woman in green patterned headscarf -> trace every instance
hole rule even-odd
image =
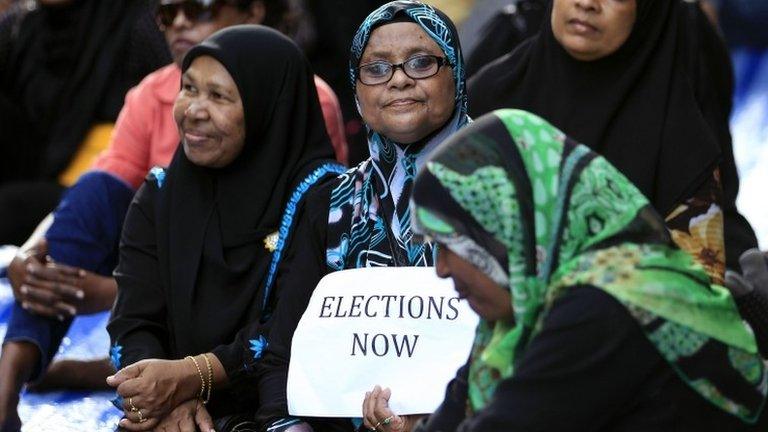
[[[710,283],[706,271],[684,252],[673,246],[662,221],[642,194],[605,159],[573,141],[539,117],[519,110],[499,110],[483,117],[444,143],[430,158],[416,180],[411,206],[415,230],[439,243],[437,274],[454,279],[457,290],[482,317],[469,361],[449,387],[444,404],[416,430],[697,430],[765,430],[768,417],[763,414],[768,378],[751,329],[742,321],[727,289]],[[385,408],[379,408],[375,418],[386,418]]]

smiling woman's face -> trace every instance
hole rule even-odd
[[[231,163],[242,152],[245,136],[244,114],[242,101],[236,84],[224,66],[211,56],[201,56],[196,58],[182,76],[182,88],[175,102],[173,112],[179,130],[184,151],[189,160],[196,165],[214,168],[221,168]]]
[[[419,141],[445,124],[453,113],[455,102],[455,85],[451,67],[447,65],[441,67],[436,75],[423,79],[412,79],[405,74],[402,69],[396,69],[391,79],[386,83],[374,85],[365,85],[358,81],[356,87],[356,92],[363,120],[373,130],[396,142],[407,144]],[[407,22],[397,22],[384,25],[375,29],[371,34],[359,64],[382,61],[398,64],[418,55],[430,55],[446,57],[435,41],[426,34],[418,24]]]
[[[452,278],[460,298],[466,298],[471,308],[486,321],[504,321],[511,322],[514,317],[510,292],[505,288],[500,286],[484,273],[465,259],[451,251],[445,245],[440,245],[438,249],[436,268],[437,275],[442,278]]]
[[[636,18],[636,0],[554,0],[551,21],[552,28],[554,35],[557,40],[571,56],[580,61],[593,61],[607,56],[615,52],[624,44],[631,34]]]

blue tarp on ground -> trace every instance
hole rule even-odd
[[[732,123],[735,154],[742,182],[738,204],[740,209],[755,227],[762,247],[768,249],[768,196],[765,191],[768,186],[768,51],[738,50],[733,53],[737,77],[737,88]],[[113,430],[121,414],[108,402],[114,394],[107,392],[57,392],[42,394],[23,394],[19,410],[20,417],[24,423],[23,432],[105,432]],[[105,328],[108,317],[106,312],[76,319],[59,352],[59,357],[89,359],[107,356],[109,343]],[[0,279],[0,338],[5,335],[12,295],[6,279]]]
[[[103,432],[114,431],[121,414],[109,402],[110,398],[114,397],[114,393],[106,392],[75,392],[25,393],[22,397],[19,409],[19,414],[24,424],[22,432]],[[109,339],[105,329],[108,317],[107,312],[77,318],[64,340],[57,356],[61,358],[70,358],[89,359],[105,357],[109,347]],[[0,281],[0,338],[4,337],[13,297],[7,279],[3,278]]]

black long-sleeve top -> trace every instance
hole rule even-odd
[[[331,271],[326,262],[326,245],[329,203],[331,190],[339,184],[332,181],[308,193],[302,211],[297,214],[298,219],[294,238],[301,239],[291,243],[280,265],[276,287],[280,287],[278,300],[273,314],[270,320],[270,330],[267,338],[268,346],[263,357],[256,367],[260,400],[256,418],[261,425],[267,426],[281,419],[288,417],[286,392],[288,368],[293,334],[308,304],[312,294],[320,279]],[[315,431],[352,430],[352,424],[345,419],[304,419],[310,422]]]
[[[113,360],[119,360],[118,367],[124,367],[143,359],[176,359],[211,351],[223,365],[231,386],[230,390],[215,392],[210,408],[214,416],[254,410],[258,399],[256,390],[250,376],[257,361],[251,349],[251,340],[257,339],[266,328],[261,319],[261,292],[246,305],[234,300],[231,307],[226,309],[213,307],[207,296],[226,294],[226,286],[207,293],[198,290],[189,298],[183,296],[176,287],[171,286],[166,270],[169,264],[162,245],[162,230],[157,225],[159,200],[163,199],[162,189],[151,174],[134,197],[125,220],[121,242],[119,262],[115,275],[119,288],[117,298],[108,327],[113,346],[119,346],[119,355],[113,355]],[[180,302],[192,302],[194,313],[188,325],[177,325],[174,316]],[[204,347],[195,331],[202,327],[217,334],[217,343]],[[195,340],[197,345],[184,347],[178,343],[178,339]],[[239,293],[233,292],[226,295],[237,297]],[[233,310],[240,314],[233,317]]]

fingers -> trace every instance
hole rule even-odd
[[[198,404],[197,410],[195,414],[195,423],[199,429],[203,432],[215,432],[213,421],[205,406]]]
[[[83,277],[70,275],[61,273],[56,265],[47,265],[27,266],[28,271],[25,280],[26,283],[36,285],[76,298],[82,299],[85,296],[80,287],[83,281]]]
[[[55,262],[49,255],[47,258],[48,263],[46,267],[56,270],[59,276],[65,278],[74,278],[81,279],[87,276],[87,272],[83,269]]]
[[[381,386],[376,385],[371,392],[366,394],[365,404],[364,409],[364,421],[369,429],[375,430],[380,421],[377,416],[375,411],[377,400],[381,393]]]
[[[64,301],[60,295],[49,290],[25,284],[21,286],[20,291],[22,306],[26,303],[30,305],[40,306],[34,309],[42,311],[51,309],[55,312],[49,315],[43,312],[46,316],[57,317],[62,320],[65,317],[71,317],[77,314],[77,309],[71,304]]]
[[[70,315],[62,310],[67,306],[62,303],[58,303],[52,306],[48,306],[43,304],[30,302],[31,301],[22,301],[21,306],[24,309],[34,314],[50,318],[54,318],[62,321]]]
[[[142,379],[129,379],[118,385],[116,390],[117,394],[124,398],[133,397],[134,404],[138,401],[141,396],[136,395],[142,395],[147,396],[148,393],[150,393],[144,384]]]
[[[28,273],[20,287],[16,296],[19,301],[33,303],[50,308],[58,309],[58,313],[49,316],[61,315],[66,316],[73,316],[78,312],[74,305],[84,298],[84,292],[76,286],[69,283],[58,281],[52,281],[39,276],[43,273],[30,274]]]
[[[153,430],[159,422],[159,420],[155,418],[148,418],[143,413],[143,410],[140,410],[142,414],[140,416],[138,411],[126,413],[124,418],[119,421],[119,426],[130,431],[146,431]]]
[[[123,383],[127,381],[140,376],[142,369],[142,362],[137,362],[137,363],[122,369],[113,375],[107,377],[107,384],[113,387],[117,387]]]
[[[371,420],[372,412],[370,412],[368,406],[370,398],[372,392],[366,392],[362,406],[362,410],[363,424],[367,429],[372,430],[375,423],[372,424],[370,420]]]
[[[178,422],[178,428],[179,432],[197,432],[196,422],[194,418],[190,416],[183,418]]]
[[[386,430],[393,429],[400,429],[395,426],[402,425],[402,419],[391,410],[389,406],[389,400],[391,396],[391,392],[390,388],[382,389],[377,385],[378,393],[374,395],[377,397],[372,398],[374,416],[376,420],[374,427],[378,424],[382,428]]]

